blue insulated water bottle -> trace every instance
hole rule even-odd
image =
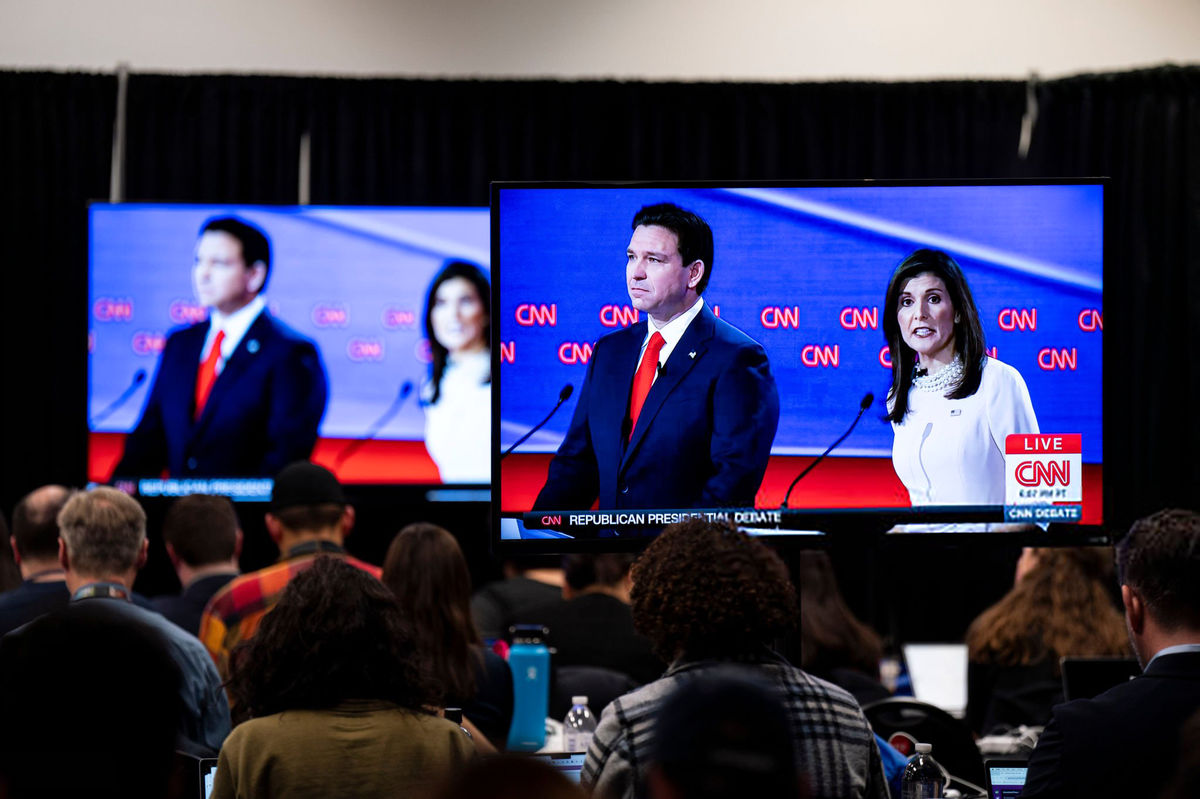
[[[507,750],[531,752],[541,749],[545,743],[545,721],[548,709],[550,674],[550,653],[544,642],[546,631],[539,625],[518,625],[512,628],[513,641],[508,660],[514,682],[514,712],[507,743]]]

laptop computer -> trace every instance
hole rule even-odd
[[[1028,769],[1028,761],[1016,759],[989,759],[985,761],[986,783],[988,799],[1016,799],[1024,788]]]
[[[563,753],[534,753],[526,756],[543,760],[561,773],[570,781],[575,784],[580,784],[582,770],[586,757],[586,752],[565,752]]]
[[[907,644],[903,646],[903,653],[915,699],[941,708],[956,718],[965,717],[967,693],[966,679],[967,671],[967,649],[965,644]]]
[[[1068,701],[1084,698],[1092,698],[1141,674],[1141,668],[1136,660],[1131,658],[1099,657],[1086,658],[1072,657],[1063,657],[1060,661],[1064,698]]]

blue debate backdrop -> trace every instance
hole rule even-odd
[[[521,446],[519,452],[555,452],[565,433],[585,374],[592,343],[634,319],[625,287],[625,253],[635,212],[647,204],[670,201],[701,215],[713,228],[715,252],[705,299],[719,315],[764,345],[780,390],[781,418],[773,455],[818,455],[848,427],[865,392],[874,392],[876,402],[837,454],[890,457],[893,432],[883,418],[890,379],[883,331],[884,295],[893,269],[906,254],[922,246],[946,250],[960,263],[970,283],[990,350],[1025,377],[1042,432],[1082,433],[1084,462],[1102,462],[1102,328],[1103,184],[1091,183],[1063,185],[875,185],[790,187],[743,185],[720,188],[620,186],[498,185],[493,193],[497,261],[495,268],[500,374],[500,448],[506,448],[550,410],[563,384],[573,383],[577,392],[544,429]]]
[[[378,439],[422,440],[424,422],[417,396],[429,370],[424,328],[424,302],[430,281],[448,258],[467,260],[489,269],[489,210],[483,208],[283,207],[214,205],[94,204],[90,208],[89,430],[96,432],[128,433],[136,424],[149,391],[163,341],[170,329],[207,318],[196,302],[190,282],[194,249],[202,223],[212,216],[236,215],[264,229],[272,244],[272,265],[264,296],[273,314],[318,344],[329,378],[329,401],[319,434],[328,438],[359,438],[392,404],[406,380],[415,386],[399,413],[379,432]],[[132,396],[98,425],[91,422],[127,389],[140,369],[148,375]]]

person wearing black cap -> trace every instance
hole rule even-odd
[[[320,556],[339,557],[378,578],[382,575],[380,568],[350,556],[344,548],[344,540],[351,530],[355,519],[354,508],[347,503],[341,485],[329,470],[304,460],[288,465],[276,476],[265,526],[281,552],[280,562],[235,579],[214,595],[202,617],[199,637],[216,662],[223,678],[229,678],[229,655],[237,644],[251,637],[263,617],[274,607],[288,582]]]

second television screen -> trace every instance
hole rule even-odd
[[[1005,505],[1004,438],[1011,433],[1065,434],[1082,443],[1082,523],[1102,521],[1102,369],[1103,183],[863,184],[830,185],[496,184],[493,188],[493,267],[496,272],[498,455],[543,419],[568,383],[574,393],[549,423],[498,464],[496,494],[503,538],[532,535],[511,521],[533,510],[635,509],[721,506],[779,508],[790,481],[847,429],[868,392],[873,398],[853,433],[791,493],[789,508],[864,511],[927,505]],[[719,341],[749,340],[713,362],[711,348],[685,336],[665,360],[655,381],[672,387],[646,397],[654,419],[630,430],[631,381],[647,339],[647,313],[679,286],[653,286],[656,255],[694,258],[669,237],[664,245],[640,235],[657,227],[633,225],[641,208],[666,203],[701,217],[713,233],[699,322]],[[892,353],[884,330],[891,321],[916,350],[954,338],[949,353],[964,351],[966,338],[983,339],[985,354],[972,397],[948,404],[936,424],[913,415],[929,407],[915,398],[906,424],[891,424]],[[966,299],[943,320],[936,303],[950,300],[918,279],[903,281],[893,308],[886,301],[893,272],[920,250],[960,266]],[[944,390],[927,384],[934,371],[909,376],[940,399]],[[601,533],[590,527],[547,534],[587,537]],[[771,420],[771,393],[778,397],[778,422]],[[769,440],[769,455],[755,463],[763,439]],[[685,472],[692,489],[674,486]]]

